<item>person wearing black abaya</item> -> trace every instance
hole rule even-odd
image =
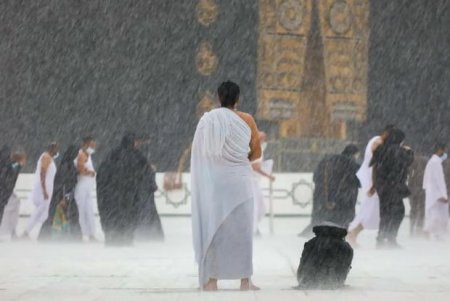
[[[311,224],[305,228],[301,235],[308,237],[312,235],[312,228],[324,222],[330,222],[339,225],[343,228],[347,228],[349,224],[353,219],[355,215],[355,206],[357,199],[360,183],[356,175],[360,165],[355,161],[355,157],[359,152],[358,147],[352,144],[345,147],[344,151],[340,154],[325,158],[319,164],[314,173],[313,180],[315,184],[315,188],[313,196],[313,207]]]
[[[11,151],[9,147],[3,147],[0,151],[0,221],[2,220],[5,208],[8,203],[8,201],[12,194],[14,189],[20,172],[22,168],[26,162],[26,157],[25,153],[20,152],[16,153],[11,157]]]
[[[120,146],[113,150],[100,165],[97,172],[97,198],[101,224],[105,235],[105,244],[108,246],[126,246],[133,244],[134,232],[137,225],[140,206],[140,195],[144,184],[146,165],[142,164],[141,156],[138,153],[136,147],[136,137],[132,132],[123,137]]]
[[[144,169],[142,183],[140,186],[139,195],[139,210],[137,227],[134,233],[135,240],[146,241],[157,240],[159,241],[164,240],[164,234],[160,218],[156,208],[154,194],[158,188],[155,179],[155,171],[143,153],[137,149],[136,154],[140,162]],[[140,139],[138,145],[144,140]]]
[[[54,186],[54,190],[49,209],[49,216],[42,226],[38,238],[39,241],[59,240],[77,240],[81,241],[81,232],[79,222],[77,206],[74,199],[74,191],[77,180],[77,171],[74,162],[78,154],[78,147],[74,145],[70,145],[63,155],[55,176]],[[68,225],[65,233],[57,233],[61,235],[54,235],[53,225],[58,206],[64,199],[65,205],[64,213],[67,219]]]
[[[376,150],[372,159],[371,166],[373,166],[374,180],[374,186],[370,193],[377,192],[380,199],[380,225],[377,240],[377,247],[381,248],[385,247],[394,248],[398,248],[397,237],[399,229],[405,214],[405,206],[402,200],[410,195],[410,191],[406,183],[408,175],[408,170],[414,159],[414,153],[410,148],[401,146],[405,138],[405,134],[400,129],[394,129],[383,145]]]
[[[9,167],[11,163],[11,150],[8,146],[4,146],[0,151],[0,221],[3,216],[4,209],[8,202],[10,196],[12,192],[7,186],[6,183],[6,179]]]
[[[410,235],[414,236],[423,235],[425,214],[425,191],[423,188],[423,181],[425,168],[428,161],[428,158],[424,156],[416,156],[411,166],[409,171],[408,182],[408,186],[411,193],[409,198],[410,206]]]
[[[339,227],[331,223],[325,223],[325,224],[313,227],[313,232],[317,236],[305,243],[297,273],[298,286],[297,289],[337,289],[344,286],[348,274],[351,268],[353,257],[353,250],[349,243],[344,240],[347,234],[347,230]]]

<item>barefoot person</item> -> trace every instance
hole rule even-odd
[[[41,156],[38,161],[34,179],[33,189],[30,196],[30,200],[36,207],[31,216],[27,227],[23,237],[29,237],[29,234],[38,223],[42,223],[47,219],[49,211],[50,201],[53,195],[54,179],[57,169],[54,161],[58,156],[58,145],[55,143],[51,143],[46,150]]]
[[[373,156],[373,154],[376,150],[387,138],[394,127],[393,125],[388,125],[379,136],[373,137],[369,142],[365,150],[363,163],[357,173],[357,176],[361,184],[362,195],[361,206],[356,216],[349,227],[349,234],[347,239],[354,247],[357,243],[356,241],[358,236],[363,229],[375,230],[379,228],[380,219],[379,196],[375,193],[369,193],[369,191],[373,186],[373,182],[372,167],[369,166]]]
[[[199,280],[201,288],[207,291],[217,290],[217,280],[222,279],[241,279],[241,290],[254,290],[259,289],[250,281],[253,271],[252,263],[254,198],[253,185],[254,178],[252,168],[250,163],[261,156],[261,148],[256,124],[252,116],[236,110],[240,92],[239,86],[232,82],[228,81],[221,84],[218,90],[221,107],[205,114],[201,119],[197,127],[193,142],[191,159],[192,209],[193,236],[196,259],[199,266]]]

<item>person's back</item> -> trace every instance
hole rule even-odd
[[[250,162],[258,159],[261,154],[261,147],[258,136],[258,130],[253,118],[248,114],[235,111],[240,91],[238,86],[231,82],[225,82],[219,87],[218,92],[222,107],[206,113],[200,120],[194,136],[191,155],[191,173],[192,217],[193,237],[196,260],[199,266],[199,281],[202,289],[212,291],[217,289],[217,280],[222,279],[241,279],[241,290],[258,289],[249,281],[253,271],[252,256],[253,240],[253,205],[254,200],[253,183],[254,179],[253,172]]]
[[[375,174],[376,184],[377,188],[382,190],[387,189],[391,190],[393,189],[400,193],[402,197],[407,197],[410,193],[409,189],[406,184],[406,179],[407,181],[409,167],[412,163],[414,159],[414,154],[412,150],[406,149],[398,145],[392,145],[386,148],[386,152],[381,156],[380,161],[376,163],[375,167],[376,169]]]
[[[409,196],[410,192],[406,182],[408,174],[408,169],[414,159],[414,154],[412,150],[402,145],[406,135],[400,129],[394,129],[384,144],[375,151],[371,164],[373,167],[375,175],[374,187],[380,198],[380,225],[377,240],[377,247],[382,248],[399,248],[397,241],[397,235],[405,214],[405,208],[403,202],[404,197]]]

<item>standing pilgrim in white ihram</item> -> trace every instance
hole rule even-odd
[[[47,151],[40,156],[35,173],[33,187],[30,196],[31,202],[35,205],[35,209],[31,215],[28,225],[24,233],[23,237],[29,237],[29,234],[38,223],[42,223],[47,219],[49,210],[50,202],[53,194],[54,180],[57,169],[54,160],[58,155],[58,145],[55,143],[51,143],[48,147]]]
[[[79,219],[81,230],[83,237],[83,241],[96,241],[95,234],[96,229],[95,224],[94,203],[93,192],[95,188],[96,180],[95,178],[96,174],[91,156],[95,151],[96,144],[94,139],[91,137],[87,137],[83,139],[83,146],[74,162],[77,168],[78,175],[77,182],[74,193],[74,197],[79,211]]]
[[[219,87],[218,92],[222,107],[205,114],[201,119],[197,127],[192,146],[191,165],[192,213],[193,236],[196,259],[199,266],[199,280],[201,288],[208,291],[218,290],[217,281],[221,279],[241,279],[241,290],[254,290],[259,289],[250,282],[253,271],[252,255],[253,237],[253,212],[254,193],[253,189],[254,177],[250,162],[260,157],[261,151],[257,127],[252,116],[234,110],[239,96],[239,87],[231,82],[225,82]]]
[[[373,181],[372,168],[370,165],[374,152],[387,138],[394,126],[387,126],[383,131],[380,136],[375,136],[369,141],[365,151],[363,163],[357,173],[357,176],[360,181],[362,194],[361,206],[357,214],[349,227],[349,234],[347,239],[353,246],[357,246],[357,237],[363,229],[374,230],[378,229],[380,221],[380,201],[377,193],[371,190],[373,187]]]
[[[444,144],[436,146],[435,153],[428,162],[425,170],[423,188],[425,189],[426,197],[425,226],[424,231],[429,238],[432,234],[438,240],[443,239],[442,235],[445,235],[448,229],[449,211],[449,205],[448,196],[444,173],[442,164],[447,158],[447,148]]]

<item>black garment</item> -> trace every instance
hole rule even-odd
[[[319,164],[314,173],[313,180],[315,184],[315,188],[313,196],[313,206],[311,223],[302,233],[303,236],[311,236],[313,227],[327,221],[339,225],[346,229],[355,216],[355,207],[360,183],[356,175],[359,166],[354,160],[352,156],[340,154],[325,158]]]
[[[156,240],[164,240],[164,234],[161,222],[155,203],[154,194],[158,188],[155,179],[155,172],[145,156],[139,151],[135,152],[139,157],[141,163],[144,168],[143,174],[142,185],[140,185],[139,202],[139,208],[137,228],[134,233],[135,239],[143,241]]]
[[[8,203],[8,201],[13,192],[20,172],[22,167],[18,164],[14,162],[8,161],[10,162],[3,162],[4,165],[1,172],[0,179],[0,222],[1,222],[5,208]]]
[[[52,229],[53,221],[55,216],[56,208],[64,198],[67,203],[67,207],[65,211],[69,224],[69,229],[67,235],[62,236],[58,239],[66,241],[75,240],[73,241],[81,240],[82,236],[79,221],[78,209],[74,199],[74,192],[77,181],[77,170],[74,162],[78,154],[78,147],[71,144],[64,154],[58,167],[54,182],[54,190],[49,209],[49,216],[42,226],[38,238],[39,241],[44,241],[53,240],[52,235]]]
[[[395,246],[398,231],[405,214],[405,209],[403,199],[410,195],[410,191],[406,183],[408,174],[408,170],[414,159],[414,154],[412,150],[401,147],[400,144],[403,139],[396,139],[394,131],[391,135],[392,140],[387,139],[384,144],[375,151],[372,163],[374,169],[375,177],[374,184],[380,199],[380,225],[377,240],[380,245],[386,242]]]
[[[450,160],[448,159],[443,162],[444,175],[447,187],[450,187]],[[449,215],[450,213],[450,206],[449,208]]]
[[[138,215],[140,208],[140,195],[144,185],[144,180],[146,177],[147,164],[142,164],[141,156],[134,146],[135,137],[132,133],[124,137],[120,146],[112,151],[100,165],[97,174],[97,194],[98,206],[102,228],[105,234],[105,241],[106,245],[131,245],[138,220]]]
[[[317,236],[305,243],[301,258],[299,267],[297,271],[297,279],[299,284],[298,289],[336,289],[344,286],[348,274],[351,268],[351,264],[353,259],[353,248],[344,239],[347,234],[347,230],[345,229],[332,226],[317,226],[312,229]]]
[[[423,232],[425,212],[425,192],[423,188],[423,183],[424,171],[426,167],[427,161],[427,157],[416,156],[414,161],[409,170],[408,183],[409,190],[412,192],[409,198],[411,210],[410,211],[410,234],[415,235],[419,234]]]

